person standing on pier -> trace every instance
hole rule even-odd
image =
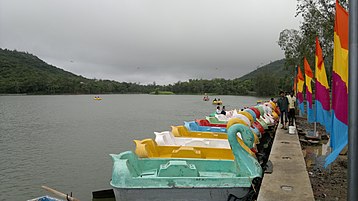
[[[286,127],[288,116],[287,118],[288,112],[288,106],[289,104],[288,99],[283,91],[280,91],[280,97],[277,101],[277,104],[280,110],[281,114],[281,122],[282,126],[281,129],[287,129]]]
[[[295,98],[294,93],[293,90],[290,94],[290,95],[287,96],[288,100],[288,114],[289,122],[289,126],[293,126],[294,124],[295,115],[295,111],[296,97]]]

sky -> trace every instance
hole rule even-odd
[[[254,70],[258,67],[284,57],[283,52],[277,44],[280,32],[284,29],[298,29],[300,18],[295,18],[296,4],[297,0],[143,0],[0,0],[0,48],[14,49],[31,53],[48,63],[71,72],[88,78],[105,79],[146,84],[156,82],[156,84],[168,84],[191,79],[205,79],[220,78],[231,79],[240,77]]]

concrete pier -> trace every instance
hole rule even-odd
[[[269,159],[273,165],[273,172],[270,174],[265,174],[261,186],[258,198],[258,201],[276,201],[280,200],[295,201],[314,201],[313,193],[302,151],[298,136],[296,130],[296,134],[289,134],[287,130],[280,129],[281,125],[280,124],[277,130]]]

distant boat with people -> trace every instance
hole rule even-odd
[[[212,103],[212,104],[217,105],[222,105],[223,104],[222,100],[218,99],[215,98]]]
[[[102,100],[102,98],[98,96],[95,96],[94,99],[95,100],[100,101],[98,100]]]
[[[204,96],[203,99],[203,101],[209,101],[210,99],[208,96]]]
[[[203,98],[203,101],[209,101],[210,99],[207,94],[206,92]]]

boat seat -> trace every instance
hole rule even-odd
[[[172,157],[176,157],[189,158],[202,158],[202,154],[200,150],[195,149],[194,147],[189,147],[183,146],[178,149],[172,151]]]
[[[153,169],[151,170],[146,171],[141,173],[143,174],[140,174],[140,177],[156,177],[157,175],[157,171],[158,173],[157,169]]]
[[[164,164],[160,165],[159,171],[158,173],[158,177],[198,177],[199,175],[199,173],[195,165],[193,164],[188,164],[188,162],[186,161],[182,161],[172,160]]]

